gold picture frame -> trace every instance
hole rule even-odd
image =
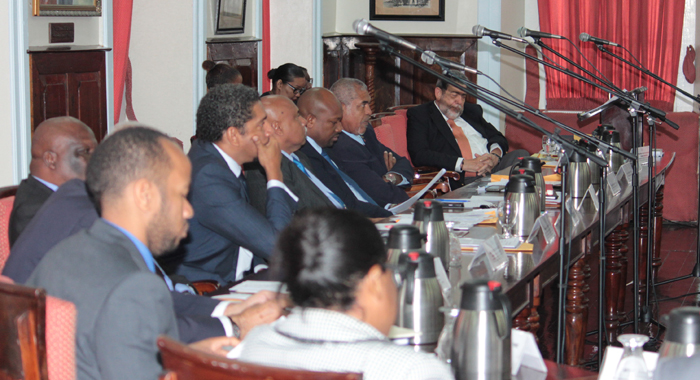
[[[49,16],[90,17],[101,16],[102,14],[101,10],[102,0],[33,0],[33,16]]]

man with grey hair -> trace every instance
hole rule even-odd
[[[276,139],[270,138],[272,132],[259,96],[255,90],[243,85],[224,84],[211,89],[201,101],[197,113],[196,138],[188,154],[193,166],[191,188],[189,198],[195,212],[190,224],[189,236],[182,248],[176,273],[183,275],[191,281],[210,280],[226,283],[241,279],[243,275],[260,268],[272,255],[277,234],[288,224],[297,206],[298,198],[283,182],[281,167],[281,149]],[[243,164],[253,162],[256,158],[266,172],[266,215],[261,214],[250,203],[247,183],[242,168]]]
[[[373,130],[369,125],[369,119],[372,112],[369,105],[371,99],[366,86],[362,81],[352,78],[342,78],[334,83],[330,89],[336,96],[341,103],[343,112],[342,123],[343,130],[335,144],[328,150],[331,157],[339,166],[341,170],[348,174],[358,185],[382,207],[388,205],[400,203],[408,199],[405,188],[411,185],[413,177],[413,169],[409,161],[379,142]]]
[[[407,145],[413,164],[420,166],[434,166],[461,172],[462,176],[459,182],[449,180],[454,189],[465,184],[465,173],[471,173],[471,178],[488,174],[511,166],[521,157],[529,155],[525,150],[518,150],[508,153],[508,143],[505,136],[483,118],[483,109],[477,104],[465,103],[467,94],[461,90],[441,80],[437,80],[435,91],[435,101],[411,108],[407,113]],[[451,71],[451,75],[468,80],[461,72]]]

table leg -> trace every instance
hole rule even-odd
[[[606,270],[605,293],[606,300],[605,317],[605,321],[607,329],[607,339],[609,343],[617,342],[618,329],[619,325],[619,319],[617,298],[619,295],[621,283],[621,261],[620,263],[621,254],[620,250],[621,246],[618,228],[617,228],[605,239],[606,255]]]
[[[629,238],[629,231],[628,233],[629,222],[626,222],[617,228],[620,247],[620,268],[621,274],[620,284],[617,301],[618,315],[620,322],[625,322],[627,318],[625,310],[625,302],[627,287],[626,289],[628,266],[628,255],[629,249],[627,245],[627,242]]]
[[[641,205],[639,210],[640,218],[640,224],[639,228],[640,230],[639,253],[639,279],[640,283],[639,292],[639,301],[640,305],[644,305],[644,303],[646,292],[646,273],[648,245],[649,221],[648,205]]]
[[[656,194],[656,200],[653,223],[654,227],[654,245],[652,261],[652,268],[653,272],[652,277],[655,282],[656,280],[659,269],[662,263],[660,258],[662,234],[663,212],[664,187],[662,184],[659,188]]]
[[[514,318],[513,323],[513,328],[523,331],[531,332],[531,326],[529,323],[529,319],[531,312],[530,308],[526,307]]]

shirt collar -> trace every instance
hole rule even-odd
[[[311,137],[307,136],[306,138],[307,140],[314,149],[320,154],[322,154],[322,149]]]
[[[152,273],[155,273],[155,266],[154,259],[151,252],[146,245],[129,232],[121,227],[109,221],[102,219],[103,221],[112,226],[124,234],[136,247],[139,252],[143,258],[147,266]]]
[[[230,169],[235,175],[236,177],[240,177],[242,169],[240,165],[233,159],[224,152],[216,143],[212,143],[212,144],[221,155],[227,164]]]
[[[32,175],[32,177],[49,188],[53,191],[57,191],[58,187],[58,186],[54,184]]]
[[[450,120],[449,119],[441,110],[437,103],[437,101],[434,101],[434,103],[436,107],[445,120],[446,121]]]
[[[362,140],[362,136],[350,133],[344,130],[342,132],[354,140],[362,145],[365,145],[365,143],[363,139]]]

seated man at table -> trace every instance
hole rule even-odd
[[[241,279],[244,274],[260,268],[272,254],[276,236],[289,222],[297,206],[298,197],[284,185],[281,167],[281,152],[277,140],[271,138],[270,127],[259,96],[254,89],[240,84],[223,84],[215,87],[207,93],[201,101],[197,113],[196,138],[188,154],[193,166],[191,188],[189,198],[195,212],[190,224],[189,236],[182,247],[176,272],[192,281],[211,280],[226,283]],[[267,174],[266,195],[266,214],[262,214],[250,204],[247,183],[242,168],[243,164],[253,162],[256,158]]]
[[[342,130],[341,121],[343,117],[342,106],[333,93],[326,89],[318,87],[306,91],[298,100],[299,111],[306,121],[307,131],[306,143],[299,151],[307,157],[311,163],[311,170],[332,192],[340,198],[346,208],[353,209],[369,217],[376,218],[394,215],[378,205],[356,182],[340,169],[328,154],[328,150],[337,140]]]
[[[352,78],[342,78],[334,83],[330,89],[342,104],[343,114],[342,122],[343,130],[335,144],[327,151],[335,163],[346,173],[371,197],[382,207],[388,204],[400,204],[408,199],[405,188],[411,185],[414,172],[410,162],[405,158],[398,155],[378,141],[373,129],[369,125],[369,118],[372,112],[369,105],[371,99],[366,86],[362,81]]]
[[[467,93],[439,79],[435,89],[435,101],[411,108],[407,111],[407,147],[413,164],[419,166],[433,166],[463,173],[459,183],[450,179],[453,189],[465,184],[465,173],[472,173],[481,176],[512,166],[521,157],[529,155],[525,150],[518,150],[508,153],[508,143],[505,136],[483,118],[483,109],[477,104],[465,103]],[[466,75],[452,70],[453,75],[467,81]]]
[[[187,200],[191,167],[189,161],[176,144],[163,134],[149,128],[135,127],[121,130],[108,137],[96,150],[87,169],[87,185],[102,215],[91,227],[64,240],[48,252],[27,281],[28,286],[44,288],[50,295],[72,302],[77,308],[76,344],[77,378],[85,379],[155,379],[161,370],[157,356],[156,338],[162,333],[177,338],[178,332],[170,286],[153,259],[175,248],[187,232],[187,220],[192,217],[192,208]],[[238,339],[233,338],[220,340],[218,344],[236,344]]]
[[[81,121],[75,118],[67,116],[48,119],[39,124],[35,130],[32,138],[30,170],[30,175],[19,184],[10,217],[9,228],[9,238],[11,247],[42,205],[57,188],[70,179],[77,178],[84,179],[85,168],[92,152],[97,144],[95,137],[91,129]]]
[[[295,194],[299,196],[298,211],[308,208],[329,207],[343,208],[342,201],[328,189],[311,171],[311,164],[303,154],[294,154],[306,141],[306,120],[300,115],[297,107],[289,98],[279,95],[269,95],[260,99],[264,107],[272,132],[271,137],[277,140],[280,146],[282,154],[281,168],[285,185]],[[263,214],[266,214],[266,173],[258,162],[245,165],[246,178],[248,182],[251,204]]]

